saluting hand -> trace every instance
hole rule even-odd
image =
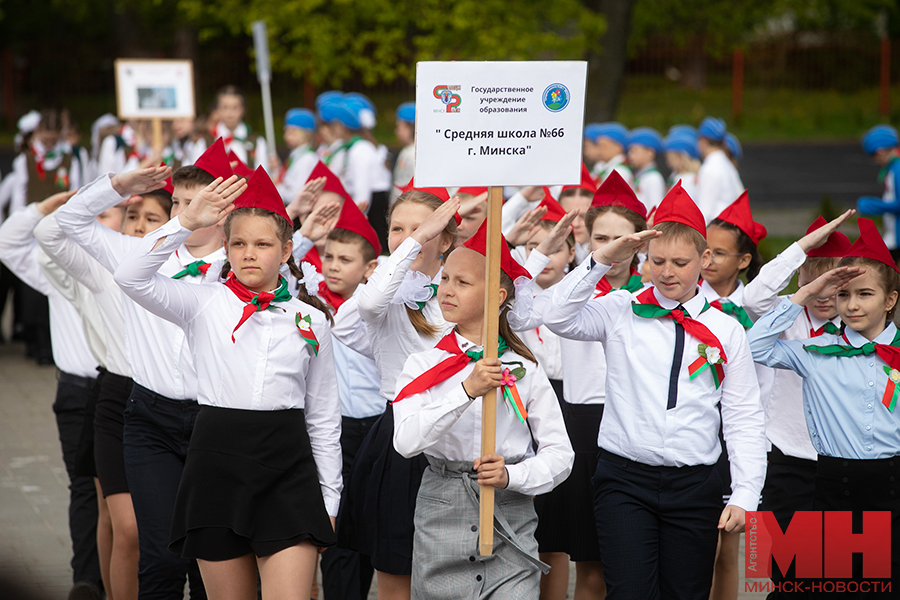
[[[312,211],[316,201],[325,185],[327,177],[321,177],[307,181],[302,189],[295,198],[286,208],[287,213],[291,219],[300,219],[302,222]]]
[[[806,254],[811,250],[822,246],[827,240],[830,235],[851,216],[856,213],[856,209],[849,209],[840,216],[823,226],[799,239],[797,243]]]
[[[186,229],[195,230],[215,225],[234,210],[233,202],[247,188],[247,181],[237,175],[233,175],[227,179],[218,178],[208,185],[195,196],[185,211],[179,215],[179,221]]]
[[[830,298],[847,285],[853,279],[864,273],[867,269],[857,266],[839,267],[828,271],[816,279],[802,287],[789,299],[794,303],[804,307],[812,298]]]
[[[594,251],[593,256],[594,260],[599,263],[610,266],[616,263],[626,261],[630,261],[634,254],[648,241],[660,236],[661,232],[652,229],[648,229],[631,235],[623,236],[601,247]]]
[[[301,235],[313,242],[317,242],[328,234],[334,226],[341,209],[341,203],[336,200],[320,203],[304,220],[300,230]]]
[[[524,245],[531,236],[539,230],[541,220],[547,213],[549,209],[545,206],[539,206],[534,209],[527,211],[521,216],[510,230],[506,236],[507,242],[513,246],[519,246]]]
[[[76,191],[68,191],[66,192],[61,192],[50,196],[36,205],[37,210],[43,215],[46,216],[52,213],[64,204],[78,192]]]
[[[548,257],[559,251],[563,246],[568,235],[573,231],[572,224],[574,220],[578,215],[580,211],[576,209],[568,213],[559,221],[545,238],[538,245],[535,249]]]
[[[125,196],[138,195],[163,188],[165,185],[165,181],[172,173],[171,167],[165,166],[156,166],[154,167],[141,168],[126,173],[114,175],[111,179],[112,186],[120,195]]]
[[[422,222],[419,226],[413,233],[411,237],[422,245],[435,238],[441,233],[460,208],[460,202],[459,197],[455,196],[444,203],[427,217]]]

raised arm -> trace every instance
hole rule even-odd
[[[423,244],[440,235],[459,208],[459,198],[454,197],[430,214],[419,226],[383,263],[379,265],[358,294],[360,314],[365,322],[370,325],[378,323],[382,320],[388,309],[409,268],[421,250]]]
[[[108,229],[96,221],[96,217],[108,209],[126,200],[133,194],[139,194],[162,188],[171,171],[169,167],[153,167],[118,175],[103,175],[87,186],[81,189],[57,214],[57,222],[64,233],[107,269],[111,272],[115,271],[122,257],[136,245],[136,239]]]
[[[80,246],[67,237],[59,226],[55,215],[51,214],[40,222],[34,231],[34,236],[38,243],[55,266],[48,266],[44,269],[59,269],[75,280],[87,287],[92,293],[98,293],[104,290],[111,281],[111,273],[106,269]]]
[[[36,204],[31,204],[24,209],[12,214],[0,227],[0,259],[18,278],[31,287],[45,295],[49,293],[51,286],[42,273],[38,261],[39,247],[33,236],[33,230],[43,217]]]

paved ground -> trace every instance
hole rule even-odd
[[[0,579],[15,579],[43,600],[64,600],[71,582],[70,553],[67,525],[67,479],[61,457],[51,406],[56,384],[54,367],[39,367],[23,357],[22,346],[15,345],[0,345]],[[742,593],[741,599],[763,598],[763,594]],[[376,598],[374,587],[370,598]],[[574,585],[574,569],[571,578]]]

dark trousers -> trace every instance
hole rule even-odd
[[[795,511],[814,511],[815,481],[817,465],[816,461],[789,456],[773,445],[772,449],[768,454],[768,465],[760,510],[772,512],[783,531],[787,529]],[[777,563],[773,563],[773,582],[778,583],[789,581],[793,583],[788,589],[793,590],[797,589],[806,590],[812,582],[805,580],[797,580],[795,573],[795,566],[793,562],[786,573],[782,574]],[[798,600],[808,596],[805,591],[793,591],[789,592],[773,591],[767,596],[767,600],[776,600],[787,598]]]
[[[321,564],[324,596],[328,600],[363,600],[367,598],[374,572],[367,556],[354,551],[332,546],[321,555]],[[357,451],[369,430],[377,420],[378,416],[360,419],[342,416],[341,442],[343,461],[342,474],[344,485],[342,496],[346,493],[347,485]]]
[[[24,336],[26,343],[26,356],[36,359],[39,364],[52,364],[52,348],[50,334],[49,307],[47,297],[21,281],[16,292],[22,301],[21,308],[21,317],[24,328]]]
[[[718,534],[717,523],[723,509],[721,496],[722,482],[714,466],[658,467],[632,461],[601,449],[594,479],[596,521],[608,600],[709,599]]]
[[[195,401],[173,400],[155,393],[135,383],[125,411],[124,445],[125,467],[137,521],[139,540],[139,600],[181,600],[186,576],[190,580],[191,599],[206,598],[197,563],[168,551],[174,505],[199,405]]]
[[[56,398],[53,407],[56,418],[63,457],[69,479],[69,527],[73,553],[71,564],[74,582],[87,581],[102,589],[96,537],[98,517],[98,506],[95,486],[92,476],[77,475],[76,459],[85,421],[85,407],[93,390],[96,380],[59,372]]]
[[[817,463],[814,509],[818,511],[851,511],[853,532],[863,532],[863,512],[868,511],[889,511],[891,515],[891,538],[892,542],[891,569],[895,586],[900,569],[900,554],[897,542],[900,538],[900,457],[870,460],[859,460],[820,456]],[[862,554],[854,553],[852,557],[852,581],[880,581],[886,584],[891,580],[863,576]],[[878,598],[896,598],[896,587],[892,586],[892,592],[879,593],[867,591],[837,595],[842,598],[856,598],[862,600]],[[813,598],[833,598],[836,594],[823,592],[809,594]]]

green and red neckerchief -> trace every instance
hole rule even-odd
[[[198,260],[190,263],[181,271],[172,276],[172,279],[181,279],[187,276],[192,276],[194,277],[204,275],[209,271],[210,264],[202,260]],[[178,256],[178,252],[176,250],[176,256]]]
[[[605,277],[600,280],[596,286],[597,294],[593,297],[595,298],[604,296],[614,291],[623,290],[631,292],[635,292],[641,289],[643,286],[641,275],[633,268],[631,267],[630,276],[626,284],[620,288],[612,288],[612,287]]]
[[[702,323],[690,317],[687,313],[677,309],[666,309],[661,306],[655,296],[654,288],[650,287],[636,297],[640,303],[632,302],[632,310],[635,315],[644,318],[670,318],[683,326],[686,333],[702,342],[698,347],[699,357],[688,366],[691,381],[709,367],[717,390],[725,378],[724,365],[728,362],[723,346],[716,336]],[[701,310],[700,315],[710,309],[710,304],[704,299],[704,306]]]
[[[451,331],[438,342],[435,348],[451,354],[452,356],[440,362],[417,377],[402,389],[391,403],[396,403],[408,397],[425,391],[439,384],[460,372],[471,362],[477,362],[483,358],[483,351],[470,350],[463,352],[459,347],[455,332]],[[504,398],[508,402],[520,421],[524,422],[528,415],[514,382],[525,375],[525,369],[518,361],[503,364],[519,364],[517,368],[511,370],[507,367],[503,371],[503,382],[501,386],[501,392]],[[502,356],[508,348],[506,340],[500,335],[497,355]]]
[[[715,300],[709,304],[724,313],[733,316],[745,329],[750,329],[753,325],[753,321],[752,321],[744,308],[730,301]]]
[[[235,342],[234,334],[250,317],[253,313],[265,310],[274,302],[288,302],[292,297],[288,289],[288,282],[284,277],[280,277],[280,286],[273,292],[254,292],[246,288],[231,272],[224,283],[240,300],[246,303],[241,317],[232,333],[232,341]]]
[[[334,158],[341,150],[345,150],[343,169],[346,169],[349,158],[347,153],[354,144],[362,139],[359,135],[355,135],[335,149],[323,158],[323,163],[328,167]]]
[[[900,330],[894,336],[890,344],[880,344],[873,342],[869,342],[858,348],[851,345],[845,333],[840,336],[848,345],[835,344],[823,346],[809,345],[803,345],[804,350],[830,356],[842,357],[865,356],[875,354],[888,364],[883,368],[889,377],[881,403],[892,413],[900,395],[900,387],[896,384],[900,383]]]
[[[815,330],[812,326],[813,322],[806,306],[804,306],[804,311],[806,314],[807,319],[810,323],[810,338],[818,337],[826,333],[833,335],[841,335],[841,328],[830,321],[826,321],[822,326]]]

